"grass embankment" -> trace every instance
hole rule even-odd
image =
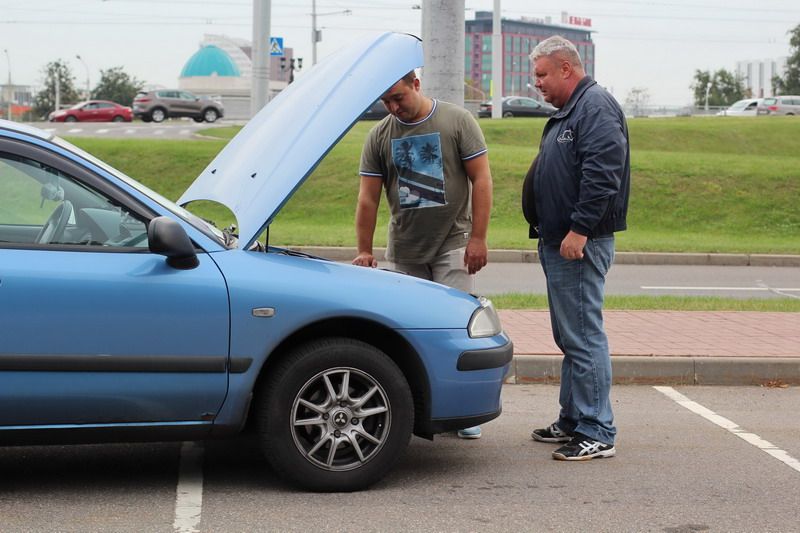
[[[692,311],[741,311],[764,312],[800,312],[800,299],[789,298],[757,299],[741,299],[714,297],[680,296],[634,296],[606,295],[604,302],[604,308],[618,310],[669,310]],[[509,309],[547,309],[546,295],[517,293],[507,293],[498,295],[491,295],[491,299],[498,308]]]
[[[618,234],[618,251],[647,251],[800,254],[800,120],[796,117],[747,118],[715,117],[707,118],[636,119],[629,121],[632,152],[632,191],[628,231]],[[360,122],[344,137],[282,211],[271,228],[271,241],[280,244],[350,246],[354,244],[353,218],[358,186],[358,164],[362,141],[373,122]],[[488,142],[495,185],[495,199],[490,230],[491,248],[532,248],[520,210],[519,196],[522,177],[537,150],[544,119],[508,119],[500,121],[480,120]],[[226,140],[181,141],[107,140],[79,138],[72,141],[168,197],[175,200],[224,145]],[[220,206],[203,204],[193,210],[225,227],[234,222],[232,215]],[[385,204],[381,206],[375,245],[384,245],[388,213]],[[238,128],[206,129],[205,134],[229,139]]]

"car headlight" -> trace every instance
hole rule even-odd
[[[491,301],[481,296],[479,300],[481,307],[474,312],[469,322],[468,328],[468,332],[471,338],[489,337],[497,335],[502,332],[502,328],[499,317]]]

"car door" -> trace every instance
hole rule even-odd
[[[187,115],[200,116],[203,103],[192,93],[181,91],[180,96],[181,104],[183,108],[183,112]]]
[[[113,119],[114,111],[114,107],[112,104],[104,102],[97,102],[97,121],[110,121]]]
[[[147,240],[148,209],[107,182],[66,158],[22,142],[0,140],[0,345],[0,427],[26,427],[84,424],[210,424],[226,395],[229,322],[227,290],[219,269],[207,254],[198,253],[199,265],[187,271],[169,267],[162,256],[149,252]]]

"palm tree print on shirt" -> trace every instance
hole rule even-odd
[[[440,133],[431,133],[422,135],[406,137],[392,140],[393,162],[398,174],[398,190],[401,209],[431,207],[446,205],[445,184],[441,154]]]

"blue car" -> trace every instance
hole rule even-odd
[[[245,426],[254,428],[261,448],[274,470],[296,486],[315,491],[360,490],[381,479],[405,450],[412,434],[423,437],[487,422],[501,413],[501,385],[512,356],[512,347],[489,300],[395,272],[346,265],[270,246],[268,227],[278,211],[366,107],[405,73],[422,64],[421,42],[413,36],[387,33],[341,50],[298,79],[256,115],[201,174],[175,204],[80,149],[39,129],[0,120],[0,445],[12,444],[205,439],[238,434]],[[226,205],[237,216],[238,234],[221,231],[180,206],[196,200],[212,200]]]

